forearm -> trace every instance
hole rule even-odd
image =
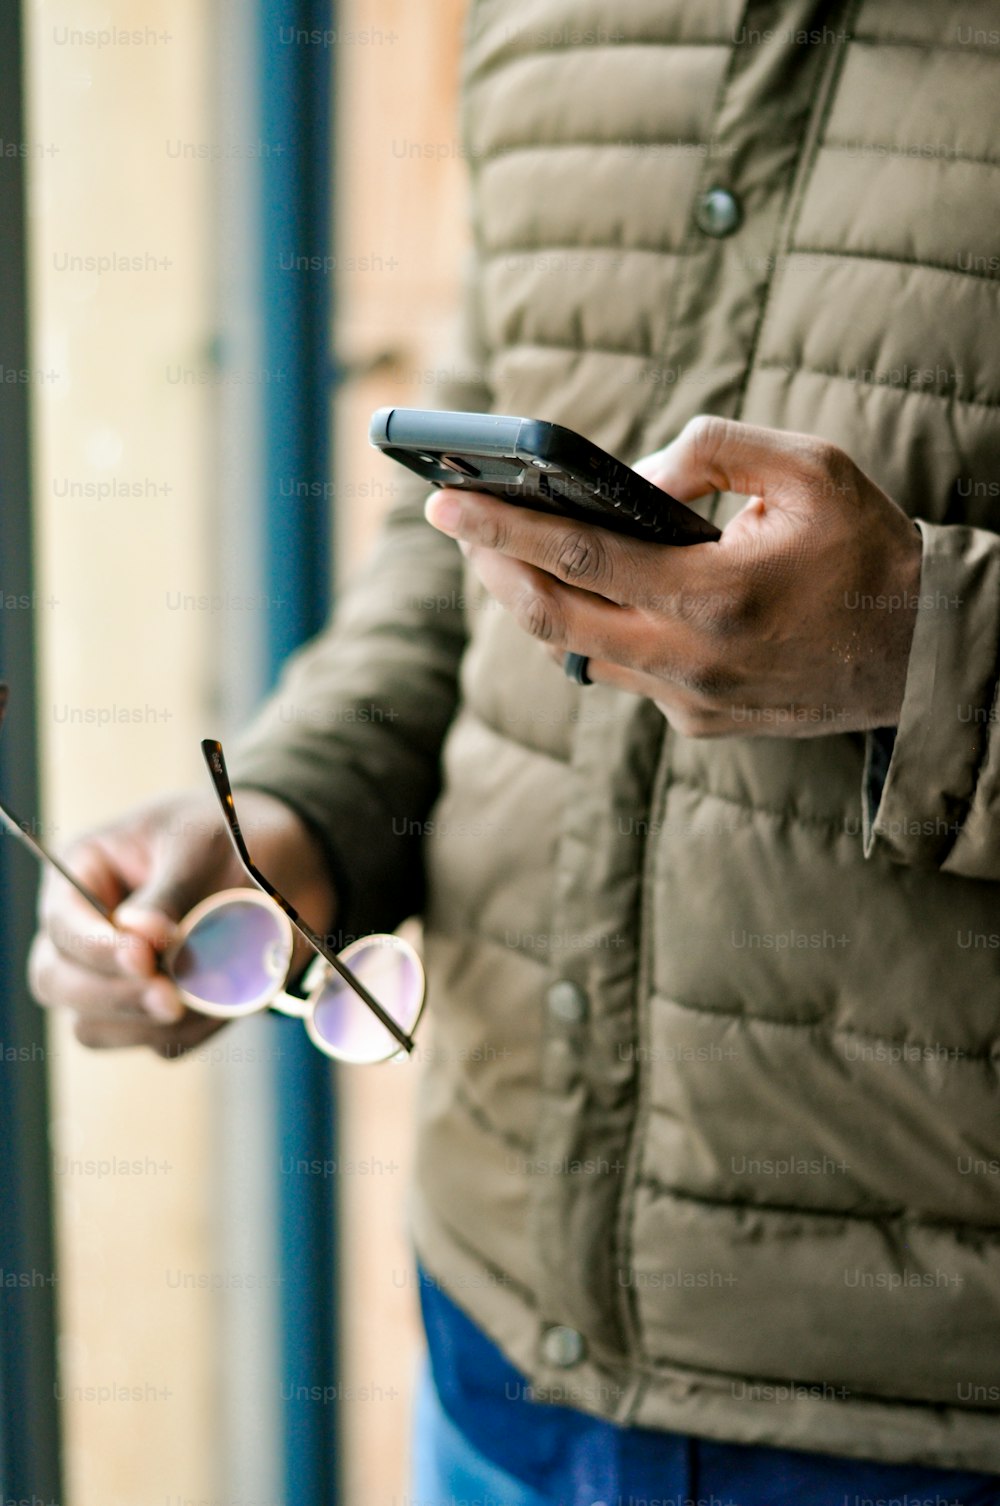
[[[392,928],[420,905],[422,880],[420,831],[439,788],[440,748],[456,707],[458,669],[465,642],[461,554],[423,521],[420,489],[389,518],[373,557],[325,631],[290,660],[278,686],[231,755],[234,780],[281,797],[322,840],[338,899],[337,926],[347,935]]]

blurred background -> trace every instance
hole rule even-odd
[[[0,670],[12,690],[0,751],[0,791],[53,846],[149,797],[205,782],[198,740],[235,733],[293,645],[320,624],[330,600],[364,554],[395,491],[394,467],[367,447],[367,416],[382,402],[431,403],[464,248],[464,185],[455,106],[461,1],[344,0],[336,6],[216,0],[3,1],[0,7],[0,608]],[[414,1064],[333,1072],[295,1023],[268,1016],[229,1027],[182,1062],[80,1048],[65,1018],[48,1018],[27,999],[23,978],[38,872],[6,834],[0,847],[0,1499],[83,1506],[222,1505],[405,1501],[410,1396],[418,1353],[417,1300],[404,1226]]]

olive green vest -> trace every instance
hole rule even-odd
[[[535,1393],[617,1420],[740,1441],[1000,1471],[1000,763],[994,706],[1000,609],[1000,247],[1000,4],[874,0],[858,5],[664,0],[480,0],[471,7],[465,60],[464,139],[472,177],[477,258],[471,302],[493,408],[567,423],[629,461],[663,444],[700,411],[823,436],[841,446],[923,526],[922,599],[901,725],[878,812],[862,804],[866,738],[821,727],[819,735],[682,739],[651,704],[598,685],[581,690],[462,573],[459,552],[402,507],[338,628],[300,661],[278,696],[333,705],[382,697],[400,712],[392,726],[336,721],[332,735],[263,720],[242,776],[287,792],[324,827],[343,874],[350,926],[394,924],[423,892],[430,999],[422,1067],[413,1237],[425,1266],[528,1376]],[[741,504],[725,495],[711,505],[721,523]],[[419,841],[399,835],[399,815],[421,822]]]

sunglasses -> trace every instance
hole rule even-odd
[[[244,869],[258,889],[226,889],[203,900],[180,922],[176,936],[159,961],[161,968],[175,983],[183,1001],[198,1012],[221,1019],[237,1018],[268,1008],[302,1019],[312,1043],[330,1058],[352,1064],[374,1064],[403,1057],[414,1049],[413,1032],[422,1014],[426,981],[419,956],[408,942],[392,934],[373,934],[356,940],[335,954],[252,862],[241,831],[221,743],[206,739],[201,746],[233,844]],[[111,927],[122,932],[110,910],[0,802],[0,820],[42,863],[54,868]],[[289,982],[295,932],[304,938],[315,954],[292,992]],[[0,685],[0,722],[6,705],[6,686]]]

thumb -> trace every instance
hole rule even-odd
[[[143,995],[143,1006],[156,1022],[172,1025],[184,1016],[185,1008],[173,980],[161,971],[160,957],[175,939],[178,924],[201,896],[188,874],[181,870],[175,856],[173,861],[154,870],[143,884],[133,891],[115,911],[115,923],[148,942],[151,950],[146,958],[125,962],[135,971],[149,979]]]
[[[146,960],[152,972],[143,994],[143,1005],[153,1019],[162,1024],[174,1024],[184,1017],[185,1007],[173,978],[162,970],[161,956],[176,938],[179,923],[206,894],[205,874],[171,843],[167,851],[155,852],[152,870],[146,878],[117,908],[114,915],[115,923],[148,942],[152,951]]]
[[[664,449],[640,460],[635,467],[648,479],[682,501],[689,502],[716,491],[748,496],[761,496],[775,501],[799,492],[803,482],[813,479],[817,470],[816,440],[809,436],[764,428],[720,417],[701,415],[689,421],[679,435]]]
[[[162,864],[155,867],[144,883],[130,893],[115,912],[115,922],[144,937],[159,953],[174,940],[178,924],[205,894],[204,874],[194,875],[182,867],[176,854],[171,854]]]

